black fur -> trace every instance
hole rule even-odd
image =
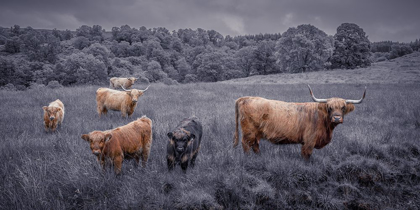
[[[183,171],[186,172],[189,163],[193,168],[194,166],[196,157],[197,157],[201,142],[202,134],[202,126],[197,117],[193,116],[193,117],[183,119],[172,132],[169,132],[168,135],[169,140],[167,146],[167,161],[168,169],[171,170],[178,164],[180,164]]]

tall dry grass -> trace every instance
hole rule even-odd
[[[300,156],[300,145],[275,145],[263,141],[260,147],[261,155],[244,155],[241,147],[233,150],[234,116],[234,102],[239,97],[249,95],[294,102],[305,102],[311,100],[306,84],[286,85],[239,85],[211,83],[171,86],[153,84],[140,99],[136,110],[131,118],[121,118],[120,113],[110,112],[107,116],[99,118],[96,112],[95,92],[98,87],[92,86],[30,90],[23,92],[0,91],[1,104],[0,109],[0,175],[2,179],[0,186],[0,209],[125,209],[129,208],[166,209],[180,208],[185,209],[253,209],[257,208],[274,209],[341,209],[345,208],[374,209],[395,208],[399,209],[420,208],[420,141],[419,85],[369,85],[365,101],[346,117],[343,124],[335,128],[333,141],[323,149],[314,151],[310,161],[304,161]],[[85,141],[80,136],[93,130],[105,130],[123,125],[145,114],[153,121],[153,142],[147,168],[136,168],[133,161],[123,161],[123,175],[116,177],[112,170],[102,171]],[[173,172],[168,172],[165,159],[167,139],[166,135],[182,118],[194,115],[200,118],[204,128],[201,149],[195,167],[184,174],[178,166]],[[63,124],[54,134],[43,131],[42,106],[58,98],[65,104],[66,112]],[[315,95],[320,98],[327,97],[357,98],[361,97],[364,86],[348,84],[312,85]]]

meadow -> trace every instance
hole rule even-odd
[[[0,209],[228,209],[420,209],[420,125],[420,83],[402,84],[368,84],[366,99],[335,129],[332,142],[324,148],[314,151],[309,162],[300,157],[300,145],[274,145],[262,140],[260,155],[245,155],[241,147],[233,148],[234,120],[234,101],[241,96],[258,96],[292,102],[307,102],[312,101],[306,84],[256,84],[199,83],[170,86],[154,83],[139,101],[136,110],[131,118],[122,118],[118,112],[109,112],[107,116],[99,118],[96,112],[95,90],[100,86],[82,86],[53,89],[43,88],[17,92],[0,90],[0,122]],[[81,135],[94,130],[105,130],[126,124],[144,115],[153,120],[153,144],[146,168],[135,167],[134,161],[124,161],[121,176],[115,176],[112,170],[102,171],[87,142],[81,139]],[[191,115],[199,117],[204,127],[201,149],[196,162],[196,167],[183,173],[179,166],[172,172],[168,172],[166,164],[166,133],[176,126],[180,120]],[[365,85],[352,83],[342,84],[310,84],[317,98],[338,97],[352,99],[360,99]],[[64,102],[66,111],[63,124],[55,133],[46,133],[43,128],[42,107],[58,98]],[[143,85],[135,86],[143,89]]]

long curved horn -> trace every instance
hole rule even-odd
[[[127,90],[121,85],[120,85],[123,90],[126,91],[130,91],[132,90]]]
[[[313,94],[313,92],[310,86],[309,85],[308,83],[308,87],[312,98],[315,102],[326,103],[327,101],[327,99],[317,99]]]
[[[364,93],[361,99],[357,100],[346,100],[346,103],[359,104],[362,102],[365,97],[366,93],[367,86],[366,88],[366,85],[365,88]]]
[[[149,84],[146,89],[140,91],[145,92],[150,86]]]

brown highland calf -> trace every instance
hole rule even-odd
[[[140,90],[136,89],[127,90],[123,88],[125,91],[120,91],[107,88],[99,88],[96,92],[97,110],[99,117],[103,114],[107,114],[108,110],[122,111],[121,112],[122,117],[125,117],[127,115],[130,117],[133,113],[137,105],[138,98],[143,95],[144,92],[148,89],[150,85],[144,90]]]
[[[138,166],[141,156],[142,162],[142,166],[145,167],[149,156],[152,142],[152,121],[145,116],[144,116],[128,124],[111,130],[101,131],[93,131],[88,134],[84,134],[80,137],[88,142],[89,142],[93,154],[96,155],[98,160],[104,169],[106,162],[110,162],[114,165],[115,174],[120,174],[121,170],[123,159],[135,159]]]
[[[44,123],[45,131],[55,131],[59,123],[61,125],[64,118],[64,114],[65,112],[64,108],[64,104],[58,99],[49,104],[49,106],[43,106],[44,114]]]
[[[238,121],[240,121],[242,130],[242,145],[245,153],[249,153],[251,147],[255,153],[259,153],[259,145],[260,139],[266,139],[275,144],[302,144],[301,150],[301,154],[305,159],[309,159],[312,153],[313,148],[320,149],[327,145],[332,139],[333,130],[338,124],[343,123],[344,116],[355,109],[354,104],[360,104],[365,97],[366,93],[366,87],[362,98],[358,100],[347,100],[340,98],[319,99],[315,98],[309,85],[308,85],[312,99],[316,102],[300,103],[292,103],[256,97],[242,97],[236,100],[235,111],[236,128],[234,138],[234,147],[238,146]]]
[[[110,88],[115,89],[122,87],[126,89],[132,88],[130,87],[140,78],[131,77],[127,78],[123,78],[113,77],[111,78],[110,79]]]

